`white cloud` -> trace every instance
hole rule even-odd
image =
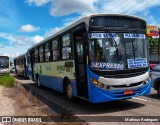
[[[12,59],[17,56],[26,52],[27,52],[27,51],[30,47],[43,40],[44,38],[41,36],[37,35],[33,36],[29,36],[15,35],[7,33],[0,32],[0,37],[7,40],[7,42],[11,43],[10,44],[6,46],[5,46],[2,44],[0,44],[0,54],[5,55],[7,55],[11,57]]]
[[[137,15],[137,13],[144,12],[151,8],[151,7],[160,5],[160,1],[158,0],[27,0],[29,4],[30,3],[34,3],[38,6],[39,5],[43,5],[47,3],[50,3],[51,7],[50,7],[49,11],[52,16],[64,16],[69,15],[75,13],[80,14],[80,16],[85,16],[89,14],[104,13],[106,14],[111,13],[126,14]]]
[[[57,0],[59,1],[55,0],[52,0],[52,2],[50,10],[50,14],[53,16],[61,16],[68,15],[73,13],[84,14],[82,15],[86,14],[95,13],[97,12],[96,10],[96,6],[95,8],[94,3],[95,3],[99,0]]]
[[[0,32],[0,37],[9,41],[11,45],[25,46],[31,43],[30,38],[27,36],[20,36],[7,33]]]
[[[44,38],[44,37],[37,35],[33,36],[29,36],[15,35],[7,33],[0,32],[0,37],[9,41],[10,43],[10,45],[15,46],[29,46],[29,47],[43,40]]]
[[[34,44],[38,43],[43,40],[44,40],[44,37],[37,35],[33,37],[33,42]]]
[[[27,3],[31,5],[31,4],[35,4],[37,6],[42,6],[51,1],[52,0],[26,0]]]
[[[31,32],[35,31],[40,30],[40,27],[36,27],[30,24],[25,25],[21,26],[21,29],[19,29],[23,32]]]

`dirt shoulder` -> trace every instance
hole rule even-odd
[[[8,88],[1,86],[0,87],[0,116],[47,116],[46,112],[45,114],[46,109],[47,109],[45,105],[39,104],[34,103],[28,100],[26,96],[20,92],[21,91],[16,88]],[[1,125],[12,125],[16,124],[23,125],[27,125],[32,123],[1,123],[0,124]],[[51,123],[47,122],[49,123],[33,123],[32,124],[37,125],[44,125],[42,124],[52,125],[57,124],[53,122]]]

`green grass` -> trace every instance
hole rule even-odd
[[[14,82],[15,82],[13,77],[8,74],[6,75],[0,76],[0,85],[4,85],[6,87],[13,87],[14,86]]]

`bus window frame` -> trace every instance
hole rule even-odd
[[[46,42],[44,45],[44,55],[45,57],[44,60],[45,58],[44,62],[49,62],[50,60],[51,55],[50,48],[50,42]],[[46,56],[47,58],[46,54],[49,53],[48,60],[47,60]],[[46,44],[47,46],[47,51],[46,48]]]
[[[56,38],[58,39],[53,39],[51,43],[51,49],[52,57],[52,61],[55,61],[60,60],[60,47],[61,49],[60,45],[60,41],[61,43],[60,39]],[[53,51],[56,51],[57,49],[57,56],[54,60],[53,55],[54,57]],[[57,48],[53,48],[53,42],[56,41],[57,43]]]
[[[64,60],[68,60],[73,59],[73,51],[72,47],[73,49],[72,44],[73,42],[72,41],[71,32],[68,32],[64,33],[61,37],[61,42],[60,40],[61,45],[60,49],[61,47],[61,59]],[[68,52],[67,50],[68,56],[68,58],[63,58],[63,49],[65,48],[70,48],[71,54],[70,52],[70,56]],[[69,35],[69,39],[63,41],[64,37],[66,36]],[[69,43],[70,44],[64,45],[63,44],[68,42],[68,41],[69,40]],[[65,56],[67,57],[66,54]]]

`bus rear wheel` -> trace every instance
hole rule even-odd
[[[71,102],[76,102],[76,99],[73,95],[73,89],[70,83],[71,82],[67,82],[66,89],[66,94],[68,98]]]

